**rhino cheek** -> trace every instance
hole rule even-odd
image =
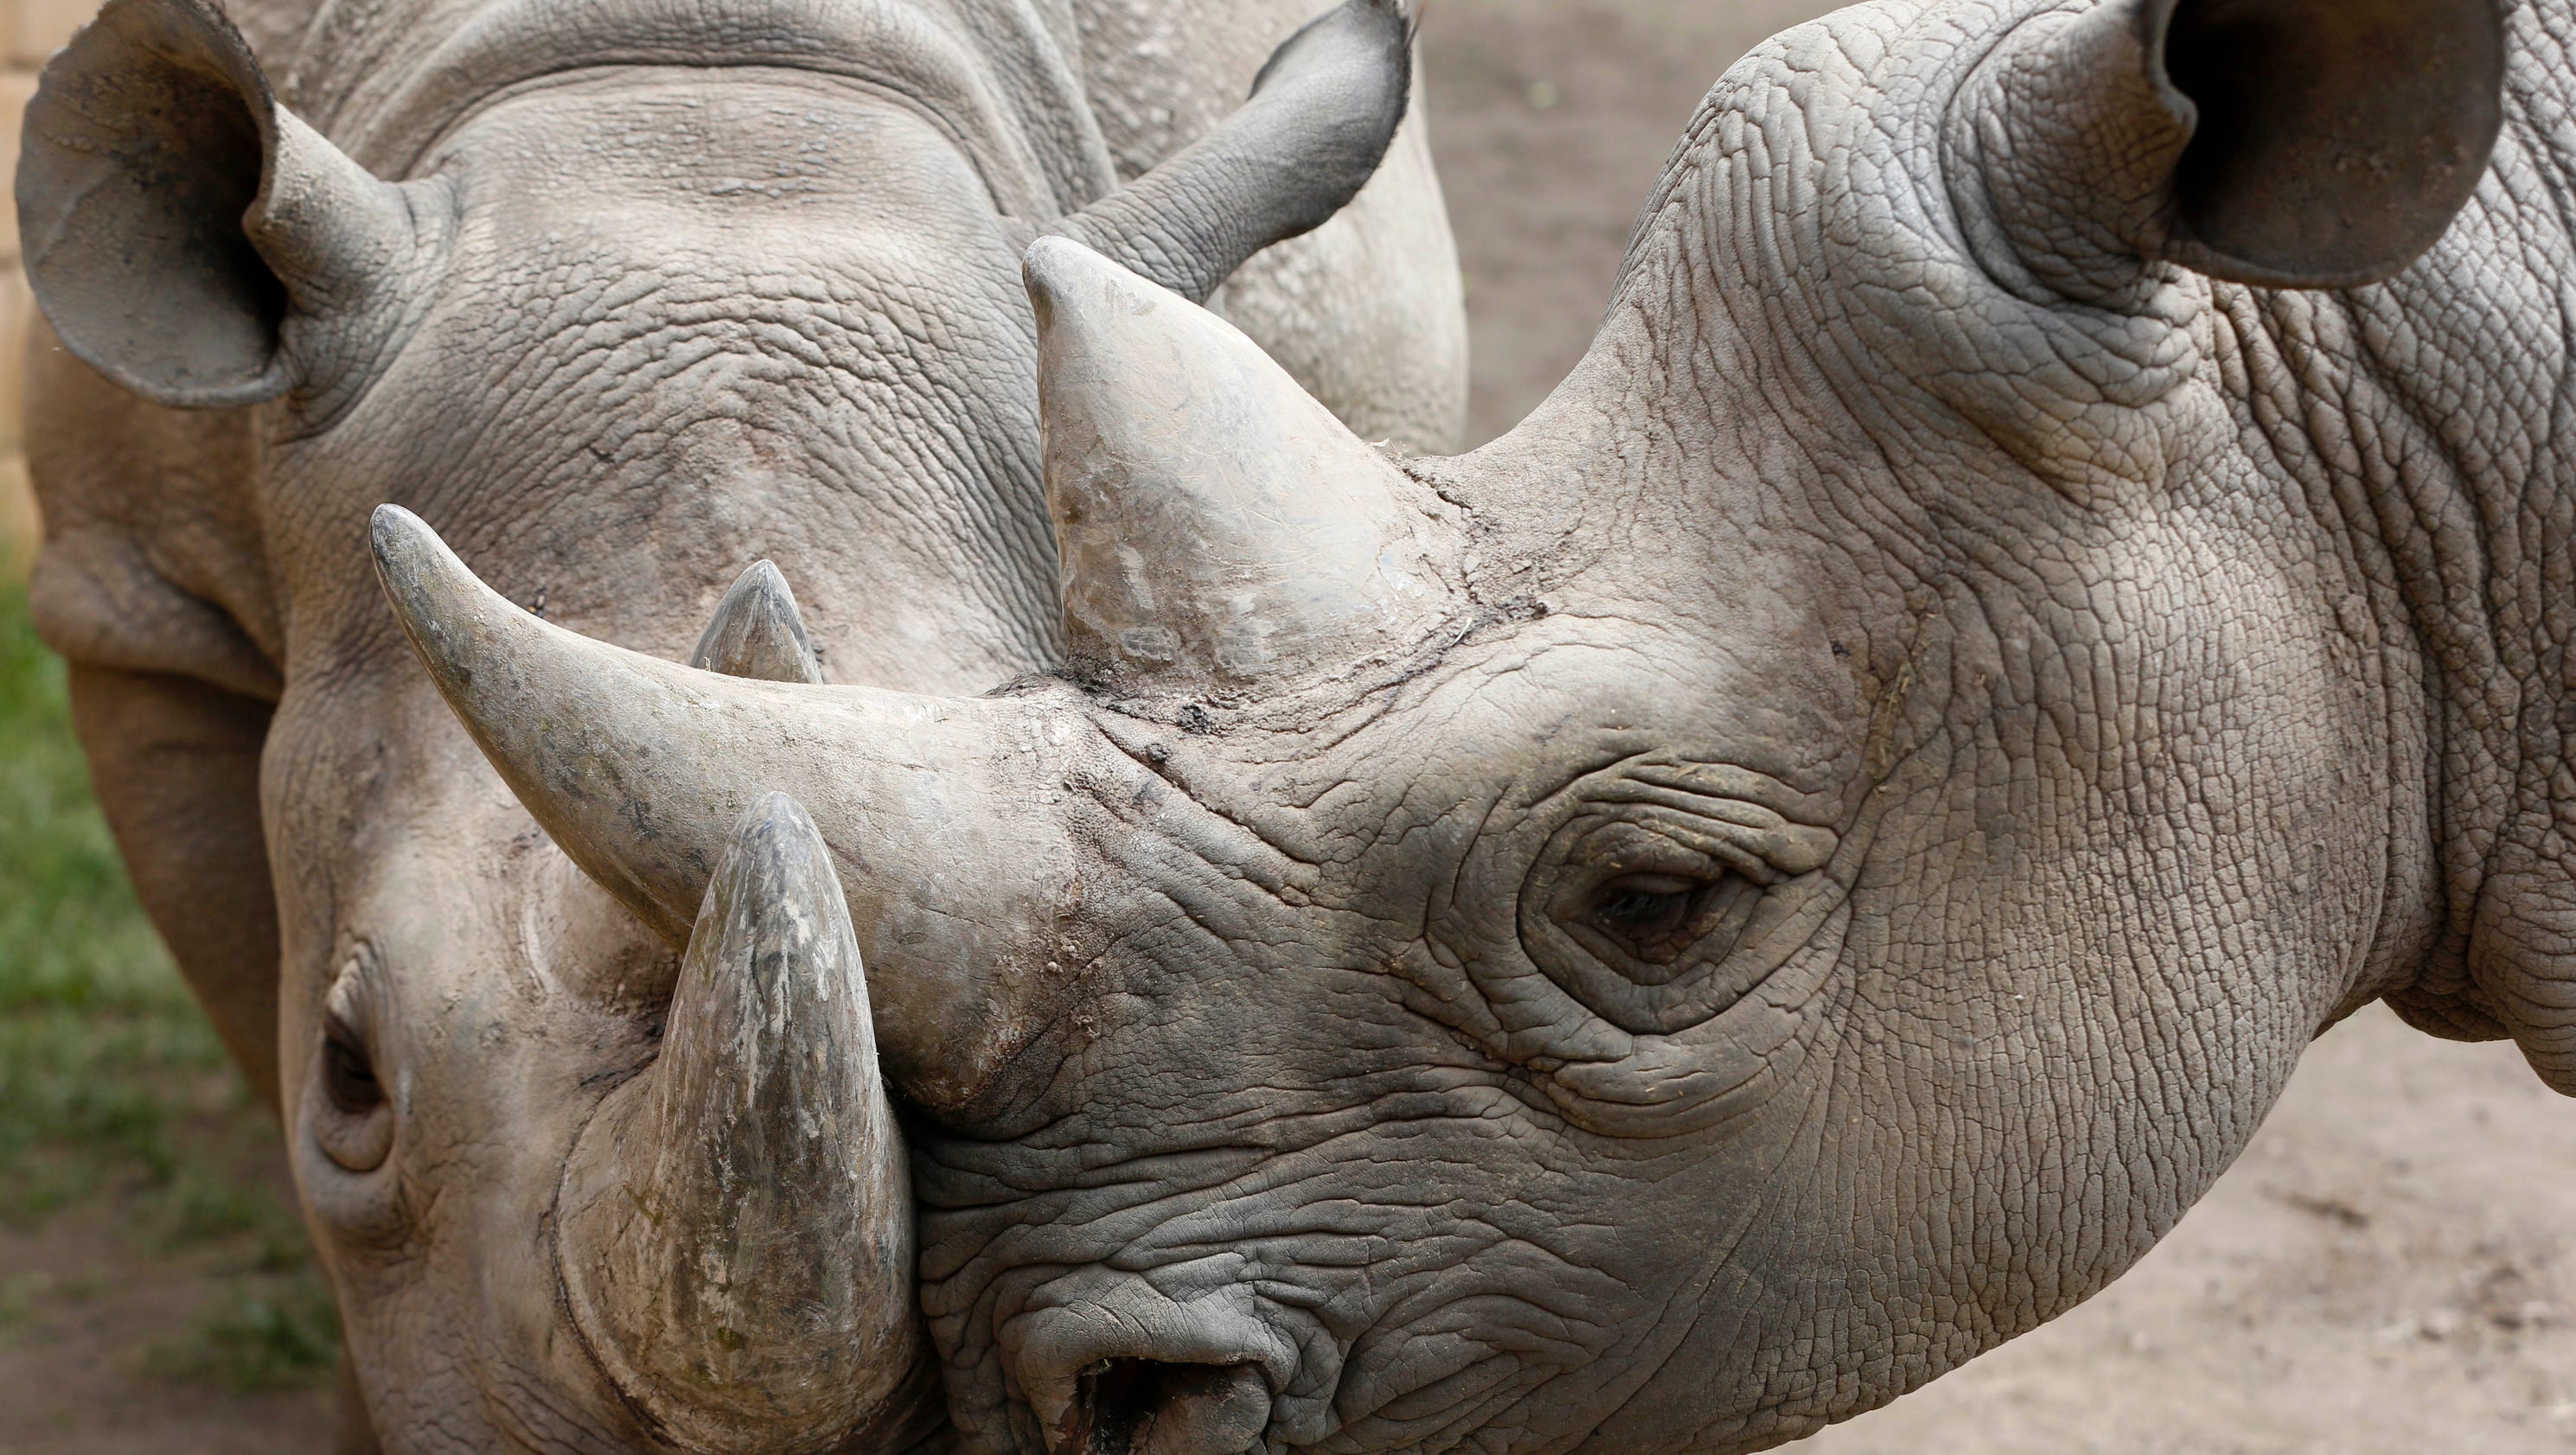
[[[1159,856],[1131,842],[1124,867],[1165,888],[1151,916],[1133,901],[1118,953],[1050,1099],[1025,1114],[1044,1134],[1016,1141],[932,1136],[918,1147],[925,1220],[925,1298],[970,1449],[1046,1441],[1081,1395],[1076,1375],[1105,1358],[1259,1363],[1271,1394],[1270,1437],[1300,1446],[1346,1440],[1361,1449],[1409,1448],[1507,1425],[1563,1438],[1613,1415],[1690,1330],[1696,1290],[1753,1287],[1730,1260],[1738,1238],[1782,1182],[1821,1062],[1775,1055],[1763,1107],[1714,1132],[1625,1139],[1572,1126],[1545,1093],[1505,1075],[1415,1008],[1431,973],[1325,968],[1369,962],[1387,926],[1345,913],[1293,908],[1239,876],[1183,871],[1191,856],[1166,842]],[[1216,1309],[1233,1342],[1211,1352]]]
[[[1811,1392],[1779,1402],[1781,1418],[1834,1419],[1899,1393],[2087,1298],[2144,1253],[2232,1160],[2362,966],[2381,913],[2383,796],[2368,701],[2336,667],[2329,640],[2293,587],[2242,552],[2227,569],[2182,568],[2211,558],[2211,544],[2164,525],[2092,554],[2036,552],[2042,571],[2098,586],[2037,600],[1990,591],[1950,604],[1925,638],[1917,689],[1942,705],[1929,730],[1884,775],[1853,835],[1871,846],[1853,885],[1820,1157],[1833,1174],[1809,1223],[1848,1267],[1818,1310],[1784,1320],[1766,1344],[1788,1348],[1787,1330],[1846,1311]],[[2318,757],[2319,731],[2350,745],[2339,773]],[[2241,669],[2255,659],[2278,669],[2260,681]]]
[[[406,1109],[389,1166],[361,1179],[329,1164],[308,1139],[297,1138],[297,1182],[335,1284],[351,1354],[363,1372],[370,1411],[392,1448],[500,1449],[526,1439],[535,1448],[620,1448],[630,1424],[562,1322],[546,1213],[578,1123],[585,1043],[596,1044],[604,1027],[577,1017],[539,1017],[516,995],[470,994],[448,1000],[444,1025],[411,1039],[396,1099]],[[502,961],[500,946],[451,942],[456,963]]]
[[[1054,1155],[1020,1148],[1004,1161],[946,1143],[925,1149],[930,1198],[958,1195],[977,1166],[1047,1191],[1007,1204],[932,1211],[929,1291],[962,1417],[998,1449],[1002,1401],[1019,1401],[1033,1432],[1046,1429],[1051,1372],[1092,1348],[1088,1309],[1231,1309],[1294,1359],[1272,1409],[1271,1434],[1292,1444],[1415,1449],[1507,1427],[1538,1441],[1576,1436],[1618,1415],[1702,1322],[1715,1320],[1733,1337],[1759,1319],[1796,1311],[1797,1292],[1817,1284],[1817,1247],[1746,1247],[1746,1235],[1811,1184],[1808,1104],[1824,1067],[1813,1061],[1759,1112],[1714,1134],[1636,1142],[1574,1130],[1537,1099],[1462,1067],[1326,1077],[1321,1046],[1249,1025],[1225,1039],[1252,1063],[1220,1068],[1190,1034],[1167,1027],[1118,1038],[1117,1063],[1157,1066],[1158,1105],[1228,1108],[1221,1124],[1140,1121],[1104,1086]],[[1753,1357],[1741,1350],[1700,1371],[1693,1409],[1750,1410],[1764,1395]],[[1343,1029],[1362,1044],[1394,1041],[1383,1017],[1355,1018]],[[1111,1177],[1101,1159],[1113,1148],[1133,1159],[1133,1173]],[[1114,1318],[1116,1328],[1159,1330],[1146,1310]],[[1258,1107],[1225,1089],[1248,1084],[1271,1088]],[[1158,1357],[1191,1357],[1173,1330]],[[1417,1063],[1442,1059],[1427,1042],[1410,1048]],[[1276,1027],[1296,1014],[1281,1003],[1265,1019]]]

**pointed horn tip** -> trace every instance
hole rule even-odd
[[[800,846],[820,843],[820,833],[811,818],[793,796],[783,791],[773,790],[760,796],[738,821],[734,837],[738,843],[758,850],[773,851],[775,846]]]
[[[824,680],[796,598],[783,572],[771,561],[764,558],[742,572],[725,592],[688,659],[692,667],[747,679],[819,684]]]
[[[731,835],[726,866],[718,872],[744,876],[752,881],[780,885],[820,868],[831,875],[834,889],[838,889],[837,873],[831,869],[831,850],[812,818],[795,797],[780,790],[763,794],[738,819]]]
[[[794,594],[782,570],[767,558],[761,558],[741,572],[723,593],[710,626],[711,630],[729,615],[752,609],[751,603],[761,603],[770,610],[793,614],[797,611]]]
[[[439,609],[488,588],[465,566],[433,528],[415,514],[397,505],[383,504],[374,510],[370,525],[371,545],[381,584],[402,626],[417,646]]]
[[[1142,311],[1162,299],[1179,297],[1076,239],[1047,234],[1030,245],[1023,257],[1024,283],[1039,316],[1042,331],[1051,327],[1058,312],[1087,296],[1078,290],[1086,281],[1099,291],[1089,295],[1118,299],[1131,311]]]
[[[380,569],[391,569],[397,557],[403,554],[407,546],[425,536],[435,540],[435,533],[416,514],[398,505],[386,503],[375,507],[370,520],[370,538],[372,550]]]

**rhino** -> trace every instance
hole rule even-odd
[[[1502,440],[1457,458],[1406,456],[1358,437],[1236,328],[1075,240],[1041,239],[1027,254],[1067,663],[979,697],[734,680],[542,622],[493,591],[417,516],[380,511],[373,540],[388,599],[446,701],[555,843],[692,962],[729,936],[736,884],[784,833],[834,873],[767,877],[779,920],[831,926],[830,966],[861,964],[919,1211],[918,1280],[962,1449],[978,1452],[1758,1451],[1879,1405],[2080,1303],[2155,1245],[2241,1150],[2318,1032],[2375,1001],[2436,1036],[2513,1040],[2549,1087],[2576,1093],[2576,801],[2568,610],[2576,591],[2576,438],[2563,428],[2576,7],[2563,0],[1873,0],[1780,35],[1725,72],[1647,202],[1598,338],[1564,384]],[[664,1014],[695,1029],[636,1071],[601,1055],[596,1136],[564,1183],[567,1220],[616,1204],[712,1225],[724,1129],[672,1090],[721,1082],[772,1131],[852,1088],[806,1089],[811,1041],[743,1019],[770,972],[682,982]],[[566,1275],[667,1317],[623,1248],[583,1235],[561,1245]],[[698,1278],[737,1267],[699,1235]]]
[[[575,1315],[556,1275],[557,1189],[593,1090],[692,1034],[655,1008],[703,974],[579,873],[511,797],[422,680],[375,585],[364,521],[387,498],[437,519],[530,609],[579,628],[735,672],[969,694],[1062,664],[1022,251],[1042,231],[1074,236],[1231,315],[1368,436],[1447,448],[1464,411],[1464,325],[1454,248],[1411,96],[1413,13],[1390,0],[400,0],[354,5],[294,0],[111,0],[46,70],[27,112],[16,190],[28,278],[50,328],[32,347],[27,444],[48,533],[32,592],[40,631],[70,662],[75,720],[140,895],[251,1084],[279,1110],[301,1199],[344,1313],[349,1443],[397,1450],[908,1449],[945,1442],[944,1401],[912,1287],[910,1188],[878,1155],[899,1133],[884,1092],[851,1088],[829,1124],[851,1142],[810,1167],[867,1191],[873,1220],[836,1246],[851,1258],[783,1308],[705,1300],[671,1317],[760,1366],[721,1391],[649,1331]],[[829,923],[776,932],[743,890],[746,953],[836,966]],[[874,1035],[855,981],[796,1028],[864,1049]],[[757,864],[810,890],[816,865],[782,819]],[[742,1236],[794,1211],[740,1196]]]

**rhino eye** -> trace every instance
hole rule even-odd
[[[1832,888],[1824,872],[1838,844],[1834,830],[1790,819],[1763,800],[1804,801],[1776,782],[1729,766],[1626,762],[1570,787],[1568,811],[1528,862],[1516,912],[1520,944],[1532,965],[1593,1014],[1632,1034],[1667,1034],[1700,1024],[1735,1003],[1814,931],[1816,895]]]
[[[322,1102],[311,1120],[316,1143],[333,1162],[350,1173],[368,1173],[383,1165],[392,1151],[396,1117],[363,1037],[345,1022],[333,1016],[327,1019],[317,1067]]]
[[[323,1080],[325,1092],[334,1110],[347,1117],[364,1117],[385,1103],[386,1097],[367,1053],[343,1027],[333,1026],[326,1033],[323,1051]]]
[[[1705,884],[1669,875],[1632,875],[1606,883],[1596,894],[1589,913],[1599,928],[1636,944],[1662,940],[1681,930],[1690,917],[1694,904]]]

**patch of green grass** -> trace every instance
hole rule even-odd
[[[71,735],[63,664],[38,643],[30,622],[23,587],[0,586],[0,828],[0,969],[0,1014],[55,1007],[177,1019],[190,1005],[157,939],[136,904],[104,821],[91,798],[85,764]],[[194,1040],[211,1050],[213,1040],[200,1021]]]
[[[118,1166],[138,1167],[151,1179],[166,1180],[177,1167],[169,1136],[171,1072],[205,1073],[221,1063],[220,1048],[139,909],[88,785],[85,764],[71,735],[62,664],[36,642],[21,588],[0,588],[0,1215],[37,1215],[92,1194]]]
[[[63,665],[36,642],[23,588],[0,582],[0,1219],[23,1225],[52,1216],[102,1216],[144,1251],[169,1258],[193,1251],[214,1270],[207,1310],[194,1328],[145,1352],[147,1368],[247,1389],[308,1382],[328,1371],[336,1346],[336,1321],[296,1219],[265,1186],[243,1184],[203,1156],[206,1129],[264,1121],[139,908],[96,803],[70,725]],[[0,1281],[0,1326],[29,1327],[71,1286],[51,1272]]]
[[[215,1383],[244,1392],[308,1386],[333,1370],[339,1349],[336,1310],[321,1278],[308,1269],[293,1277],[236,1289],[205,1312],[185,1335],[152,1347],[145,1355],[145,1367],[165,1377]]]

